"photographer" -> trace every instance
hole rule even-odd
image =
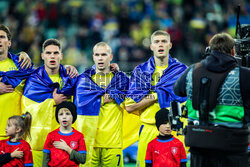
[[[247,166],[248,132],[247,127],[250,105],[250,68],[239,67],[235,58],[234,59],[235,51],[234,40],[228,33],[220,33],[213,36],[209,43],[211,52],[205,59],[198,63],[189,67],[181,77],[177,81],[175,84],[174,89],[175,94],[183,97],[187,96],[188,99],[186,105],[188,113],[189,126],[188,124],[185,134],[185,145],[190,146],[191,158],[191,167],[243,167]]]

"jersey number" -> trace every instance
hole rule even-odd
[[[119,166],[120,162],[121,156],[120,154],[117,154],[117,157],[119,157],[117,166]]]

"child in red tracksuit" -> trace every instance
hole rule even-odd
[[[49,133],[46,140],[43,151],[44,152],[43,157],[43,167],[49,167],[47,166],[54,167],[78,167],[80,163],[84,164],[86,160],[86,147],[83,134],[74,129],[71,125],[75,122],[77,117],[76,106],[71,102],[65,101],[67,102],[63,102],[56,107],[55,117],[60,126],[59,128]]]
[[[159,135],[148,144],[145,161],[146,165],[146,167],[186,167],[187,158],[183,144],[181,141],[171,135],[171,125],[169,121],[168,116],[169,111],[167,109],[163,108],[156,113],[155,117],[156,121],[156,125],[159,131]]]
[[[22,138],[26,139],[28,136],[30,139],[30,134],[31,118],[32,120],[30,113],[26,112],[26,113],[20,116],[16,115],[9,118],[7,124],[6,131],[6,135],[10,138],[3,140],[0,141],[0,166],[5,167],[16,167],[33,166],[33,161],[31,149],[30,145]]]

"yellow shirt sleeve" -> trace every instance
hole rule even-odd
[[[127,106],[132,105],[136,103],[132,98],[126,98],[125,101],[125,105]]]

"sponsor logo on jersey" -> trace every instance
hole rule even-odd
[[[154,151],[155,154],[160,154],[159,151]]]

